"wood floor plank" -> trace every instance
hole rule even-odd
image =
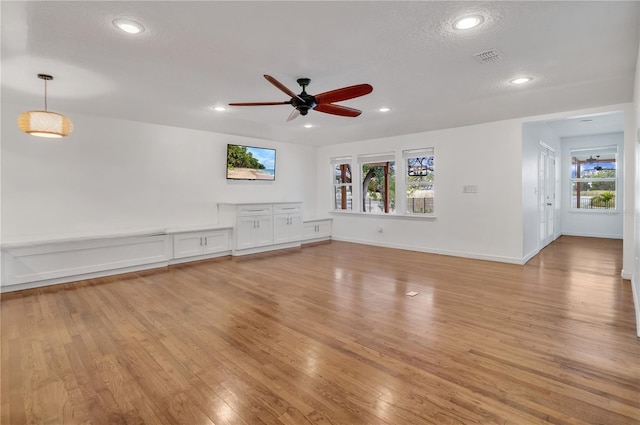
[[[629,282],[620,279],[622,241],[562,236],[524,266],[442,256],[339,242],[324,243],[294,250],[212,260],[1,295],[0,421],[9,425],[69,423],[73,424],[362,425],[434,424],[591,425],[637,425],[640,421],[640,341],[635,335],[635,314]],[[405,296],[408,291],[419,292],[414,298]]]

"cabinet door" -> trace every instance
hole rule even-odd
[[[320,221],[316,223],[317,227],[316,237],[330,237],[332,233],[332,221],[330,220],[323,220],[325,221]]]
[[[235,231],[236,249],[244,249],[251,248],[255,246],[255,235],[257,232],[257,221],[255,217],[238,217]]]
[[[258,221],[257,222],[257,226],[254,230],[254,245],[252,246],[258,247],[270,245],[274,244],[274,231],[273,220],[271,216],[255,217],[254,220]]]
[[[317,223],[315,222],[309,222],[304,224],[303,229],[303,237],[305,240],[312,239],[316,238]]]
[[[318,220],[304,223],[303,228],[303,240],[325,239],[331,237],[332,229],[332,220]]]
[[[288,240],[292,242],[296,241],[300,241],[302,238],[302,230],[303,226],[302,219],[302,214],[291,214],[289,217],[289,225]]]
[[[198,232],[188,233],[178,234],[174,235],[174,258],[182,258],[200,255],[202,254],[202,249],[201,242],[202,234]]]
[[[285,215],[278,215],[274,216],[274,244],[298,241],[302,239],[302,214],[287,214]]]
[[[289,241],[289,215],[285,214],[279,215],[274,215],[274,233],[274,244],[285,243]]]
[[[227,230],[220,230],[216,231],[211,231],[203,233],[203,247],[202,245],[203,254],[211,254],[215,253],[222,252],[229,250],[229,234]]]

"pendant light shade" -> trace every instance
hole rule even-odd
[[[22,113],[18,118],[17,124],[21,131],[34,136],[53,138],[60,138],[68,135],[72,132],[73,128],[72,122],[65,116],[58,113],[47,111],[47,81],[52,80],[52,76],[44,74],[38,74],[38,78],[43,79],[45,83],[45,106],[44,110],[35,110]]]

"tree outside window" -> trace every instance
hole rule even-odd
[[[592,210],[597,209],[616,209],[617,167],[617,148],[583,149],[571,151],[571,185],[572,189],[571,204],[572,209]]]
[[[352,210],[352,180],[351,157],[342,157],[340,158],[333,158],[331,161],[333,167],[334,191],[334,210]]]
[[[403,157],[406,162],[406,173],[405,177],[406,193],[406,212],[409,214],[434,214],[434,158],[433,149],[419,149],[403,151]]]
[[[361,155],[358,162],[360,163],[362,176],[362,212],[385,213],[391,213],[395,212],[395,154],[385,154]]]

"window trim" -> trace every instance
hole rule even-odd
[[[338,157],[331,158],[331,166],[332,180],[333,186],[332,199],[333,211],[353,211],[353,200],[354,196],[353,187],[353,175],[352,156],[342,156]],[[345,196],[347,187],[351,187],[351,200],[352,202],[351,209],[346,208],[342,208],[338,209],[336,203],[336,190],[339,188],[345,188],[342,200],[345,204],[347,200]],[[351,183],[337,183],[335,174],[337,165],[349,165],[351,169]]]
[[[404,178],[403,203],[404,214],[410,216],[416,216],[431,217],[435,216],[436,181],[435,174],[435,147],[425,147],[427,148],[408,149],[402,151]],[[423,187],[428,185],[432,186],[433,193],[433,205],[432,212],[414,213],[409,213],[408,210],[409,199],[407,191],[411,187]],[[418,158],[420,157],[433,157],[434,167],[433,176],[434,174],[433,180],[429,182],[412,183],[408,181],[409,177],[408,170],[408,160],[412,158]]]
[[[357,160],[359,172],[359,186],[361,193],[358,201],[359,205],[358,212],[370,215],[383,215],[396,214],[397,210],[397,173],[396,152],[381,152],[383,153],[364,154],[360,154],[357,156]],[[364,201],[366,195],[366,191],[363,186],[364,180],[363,182],[364,177],[362,167],[366,164],[370,164],[380,166],[385,163],[390,164],[389,163],[393,162],[396,179],[396,182],[394,202],[395,205],[393,211],[391,211],[391,201],[388,195],[385,198],[385,203],[384,208],[388,210],[380,213],[374,212],[367,212],[360,201]],[[386,192],[390,193],[391,186],[389,183],[388,178],[385,178],[385,187]]]
[[[619,189],[620,185],[619,176],[619,157],[618,146],[615,145],[611,146],[601,146],[586,148],[569,149],[569,212],[610,214],[621,211],[621,206],[619,201]],[[574,184],[578,183],[591,183],[595,182],[615,182],[615,208],[580,208],[574,203],[573,188]],[[614,154],[616,177],[611,177],[595,178],[591,177],[585,178],[573,177],[573,163],[572,161],[575,155],[583,155]]]

